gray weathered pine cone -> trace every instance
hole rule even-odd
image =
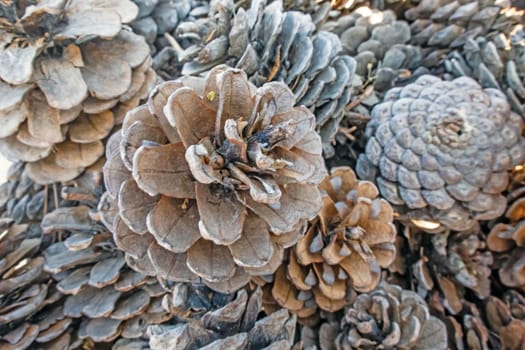
[[[10,197],[8,201],[1,205],[0,229],[3,233],[0,242],[0,253],[2,262],[0,288],[2,296],[2,306],[0,312],[0,348],[17,350],[42,348],[51,349],[75,349],[81,347],[83,342],[78,335],[80,321],[64,313],[65,299],[50,275],[44,271],[45,260],[42,252],[53,242],[53,235],[45,234],[45,228],[41,226],[43,215],[48,211],[55,210],[55,205],[76,210],[77,206],[82,204],[95,205],[100,194],[100,188],[98,195],[94,189],[100,186],[101,182],[100,170],[90,169],[72,183],[50,187],[38,185],[32,182],[24,171],[25,164],[21,163],[12,166],[7,182],[2,185],[2,191]],[[9,218],[9,214],[13,215],[15,223]]]
[[[151,48],[152,56],[161,51],[170,44],[165,37],[165,33],[173,35],[179,23],[193,21],[208,15],[210,5],[208,0],[180,0],[176,1],[170,0],[131,0],[137,5],[139,9],[137,18],[130,24],[137,34],[144,36]]]
[[[150,343],[151,350],[178,349],[226,350],[231,349],[245,349],[249,350],[262,349],[287,350],[292,348],[294,341],[296,325],[296,317],[288,314],[287,310],[283,309],[268,316],[260,317],[262,302],[262,291],[258,288],[250,293],[243,289],[238,291],[235,299],[218,309],[212,308],[199,318],[179,319],[177,323],[149,327]]]
[[[362,6],[348,13],[337,17],[323,24],[321,29],[335,33],[340,37],[344,54],[352,56],[356,61],[356,75],[360,78],[363,85],[373,85],[375,92],[383,92],[390,88],[405,75],[414,70],[421,64],[422,56],[419,47],[408,44],[411,38],[410,28],[407,22],[397,19],[395,13],[390,10],[380,11],[366,6]]]
[[[525,115],[525,64],[523,53],[525,49],[523,28],[525,14],[523,10],[515,7],[514,3],[508,0],[500,1],[491,0],[487,1],[472,0],[460,1],[442,0],[438,1],[421,1],[418,6],[408,10],[405,14],[408,20],[412,22],[412,44],[424,46],[425,57],[423,64],[431,69],[444,61],[446,71],[454,77],[469,76],[478,80],[483,87],[498,88],[505,92],[514,110],[521,115]]]
[[[119,124],[128,110],[138,105],[140,99],[148,93],[156,79],[154,71],[150,68],[151,62],[148,46],[143,38],[133,33],[125,24],[134,19],[139,9],[129,0],[117,0],[105,3],[95,0],[44,1],[34,5],[17,1],[3,1],[0,5],[0,92],[2,99],[0,106],[0,152],[13,161],[19,160],[27,162],[26,171],[35,182],[43,184],[70,180],[78,176],[84,169],[98,160],[103,154],[103,139],[109,135],[115,124]]]
[[[376,181],[382,196],[395,206],[403,218],[418,220],[422,228],[433,229],[440,225],[459,231],[469,229],[479,220],[491,220],[501,215],[506,210],[506,199],[500,194],[506,189],[509,178],[508,171],[525,160],[525,139],[521,134],[523,122],[520,116],[512,112],[504,94],[496,89],[483,89],[471,78],[463,77],[447,82],[433,76],[425,75],[406,87],[392,89],[386,94],[384,102],[375,106],[366,132],[368,139],[365,153],[360,155],[357,165],[357,173],[361,178]]]
[[[445,325],[437,318],[430,315],[426,302],[413,291],[403,289],[398,286],[383,283],[375,290],[368,293],[360,294],[352,305],[346,310],[340,325],[332,323],[324,323],[321,327],[320,333],[323,337],[324,344],[328,342],[326,338],[335,337],[335,349],[344,350],[361,349],[365,350],[380,349],[424,349],[443,350],[447,349],[447,334]]]
[[[175,31],[175,47],[179,46],[177,62],[183,63],[182,74],[189,75],[200,74],[221,63],[244,70],[253,84],[260,86],[267,81],[283,81],[293,90],[298,105],[306,105],[316,116],[326,156],[333,156],[333,149],[330,143],[334,136],[344,112],[344,108],[350,99],[352,82],[354,77],[355,61],[350,57],[342,54],[341,43],[335,34],[325,31],[317,31],[314,23],[309,15],[296,11],[284,11],[281,0],[268,3],[264,0],[253,1],[248,9],[236,8],[232,0],[217,0],[211,2],[209,16],[195,21],[179,23]]]
[[[98,343],[109,343],[121,338],[121,343],[131,344],[124,339],[141,341],[146,338],[146,326],[165,322],[173,316],[162,307],[162,298],[167,292],[159,283],[156,278],[149,277],[133,270],[128,267],[123,254],[115,245],[110,234],[99,224],[90,217],[90,208],[84,205],[66,208],[60,208],[46,215],[42,222],[44,233],[66,232],[70,235],[64,240],[51,245],[44,251],[45,261],[44,270],[51,274],[56,283],[57,290],[66,296],[63,305],[63,312],[68,318],[81,320],[78,330],[78,338]]]

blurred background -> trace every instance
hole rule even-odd
[[[6,181],[6,178],[7,172],[11,163],[1,155],[0,156],[0,183],[2,183]]]

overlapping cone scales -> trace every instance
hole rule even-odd
[[[259,317],[262,304],[262,293],[260,289],[256,289],[253,293],[248,294],[245,290],[240,290],[234,300],[217,309],[212,309],[197,319],[182,320],[178,323],[172,325],[168,324],[149,327],[150,340],[149,344],[152,350],[171,349],[215,349],[219,350],[236,349],[269,349],[284,350],[291,349],[294,343],[296,317],[290,314],[284,309],[269,316]]]
[[[394,12],[390,10],[382,11],[365,6],[361,6],[350,12],[339,16],[323,24],[322,29],[337,34],[341,41],[343,52],[354,58],[356,62],[356,73],[362,81],[361,85],[373,84],[374,92],[382,92],[392,87],[408,70],[413,71],[421,65],[422,53],[419,47],[408,44],[411,37],[410,27],[406,21],[398,20]]]
[[[496,263],[495,267],[499,269],[499,276],[502,283],[509,287],[525,289],[525,278],[523,257],[525,253],[525,202],[523,186],[509,194],[509,206],[506,212],[505,219],[495,225],[491,230],[487,238],[487,244],[489,249],[493,251],[496,257]]]
[[[303,319],[313,316],[319,308],[323,310],[333,312],[341,309],[351,301],[355,291],[366,292],[376,288],[381,276],[381,268],[389,267],[395,256],[395,248],[394,243],[396,230],[393,224],[393,209],[384,199],[378,198],[378,189],[370,182],[357,180],[353,171],[347,167],[333,168],[330,175],[319,185],[322,195],[323,206],[317,218],[313,221],[304,237],[293,247],[289,249],[288,261],[276,273],[271,291],[272,296],[278,304],[289,309]]]
[[[367,126],[368,139],[365,153],[360,155],[356,171],[361,178],[376,181],[382,195],[406,217],[421,220],[429,220],[459,231],[472,227],[477,220],[491,220],[502,214],[507,204],[501,193],[508,184],[508,170],[525,159],[525,140],[521,134],[523,122],[519,116],[511,111],[505,96],[497,89],[483,89],[473,80],[465,77],[446,82],[431,76],[422,76],[417,81],[402,88],[391,89],[387,94],[384,102],[373,108],[371,121]]]
[[[423,299],[413,292],[394,285],[381,284],[379,288],[372,292],[359,295],[354,303],[347,311],[341,323],[339,332],[335,341],[336,349],[340,350],[359,349],[376,349],[380,348],[397,349],[447,349],[447,335],[445,325],[438,319],[429,313],[428,306]]]
[[[137,7],[129,0],[115,0],[107,2],[96,0],[46,2],[32,6],[10,2],[0,6],[7,18],[2,18],[3,31],[0,35],[0,93],[3,97],[0,106],[0,150],[8,159],[28,162],[28,173],[34,181],[44,184],[71,180],[102,156],[104,147],[101,141],[109,135],[115,124],[119,124],[127,111],[137,106],[140,99],[146,96],[157,78],[151,67],[148,46],[144,39],[122,26],[137,16]]]
[[[268,83],[257,89],[250,83],[242,71],[218,65],[206,78],[185,78],[160,85],[151,95],[147,106],[138,107],[126,116],[121,133],[113,135],[108,144],[104,175],[108,192],[105,197],[106,209],[105,222],[112,231],[117,245],[126,253],[128,263],[144,273],[175,281],[194,281],[200,278],[212,288],[221,291],[234,291],[247,283],[251,275],[272,274],[283,259],[283,248],[295,243],[304,230],[304,222],[318,213],[321,203],[317,185],[326,174],[321,153],[321,140],[315,129],[315,118],[305,107],[293,107],[294,95],[283,83]]]

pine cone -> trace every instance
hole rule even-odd
[[[350,99],[352,84],[355,68],[355,62],[352,58],[341,53],[341,43],[335,34],[324,31],[316,31],[315,25],[309,15],[295,11],[283,11],[282,1],[274,1],[266,5],[266,0],[252,1],[249,10],[241,8],[236,10],[232,0],[220,0],[211,3],[209,16],[198,21],[180,23],[175,32],[174,45],[185,49],[178,53],[178,61],[183,63],[182,74],[193,75],[206,71],[221,63],[244,70],[254,85],[259,86],[269,81],[280,81],[286,83],[293,91],[298,105],[304,105],[315,114],[326,154],[331,157],[334,153],[330,142],[333,138],[344,113],[344,109]],[[182,46],[187,39],[194,39],[190,46]]]
[[[485,307],[486,317],[491,329],[495,334],[495,343],[493,348],[498,348],[512,350],[525,350],[525,298],[521,295],[514,291],[510,291],[501,299],[494,297],[490,297],[487,302]]]
[[[410,242],[410,255],[414,262],[411,267],[412,281],[416,282],[418,294],[430,298],[437,298],[444,306],[450,314],[455,315],[461,312],[463,305],[463,300],[466,296],[467,289],[475,293],[476,297],[483,300],[491,294],[490,282],[493,259],[491,252],[486,248],[485,237],[478,227],[469,231],[457,232],[447,232],[439,234],[432,234],[411,232],[412,242]]]
[[[304,222],[318,214],[321,202],[317,185],[326,174],[321,153],[321,141],[315,130],[314,116],[304,107],[293,107],[294,95],[283,83],[269,83],[258,89],[248,82],[244,72],[219,65],[211,71],[205,80],[192,77],[162,84],[151,95],[148,105],[137,108],[126,116],[121,134],[115,134],[108,143],[105,176],[108,203],[115,202],[119,214],[115,220],[105,219],[117,244],[128,256],[128,261],[139,270],[168,280],[186,282],[202,278],[207,285],[220,292],[232,292],[246,284],[251,275],[272,274],[281,264],[284,247],[294,243],[304,231]]]
[[[322,29],[335,33],[340,37],[344,53],[354,58],[357,64],[356,73],[365,86],[372,84],[376,95],[392,87],[411,71],[415,70],[421,63],[422,55],[419,48],[408,44],[411,37],[410,29],[408,23],[397,19],[395,14],[392,10],[380,11],[364,6],[358,8],[346,15],[341,16],[323,25]]]
[[[434,67],[444,61],[445,70],[454,77],[463,76],[470,76],[479,81],[483,87],[500,89],[505,92],[514,111],[522,115],[525,115],[525,73],[523,59],[524,43],[523,20],[525,12],[517,8],[509,1],[476,1],[465,2],[459,1],[421,1],[418,6],[407,11],[406,15],[409,20],[414,20],[411,26],[413,37],[412,44],[424,46],[425,58],[423,64],[428,67]]]
[[[63,312],[68,317],[81,320],[78,333],[79,339],[89,339],[97,343],[114,341],[117,337],[133,339],[144,337],[147,325],[160,323],[169,320],[172,316],[161,307],[162,298],[166,292],[155,278],[151,278],[127,268],[123,253],[115,247],[110,233],[100,231],[101,227],[89,217],[89,207],[81,206],[68,208],[60,208],[46,215],[42,223],[45,233],[62,232],[69,232],[70,236],[63,241],[52,244],[44,253],[46,261],[44,268],[57,282],[57,289],[67,296],[64,303]]]
[[[287,350],[291,348],[294,341],[296,322],[295,316],[290,316],[286,309],[258,319],[262,301],[262,291],[258,289],[249,296],[245,289],[239,291],[236,298],[221,308],[209,311],[198,319],[182,320],[174,325],[153,326],[149,328],[150,338],[150,346],[152,350],[171,349],[209,349],[224,350],[233,348],[238,349],[266,349]]]
[[[41,234],[36,227],[25,224],[17,225],[8,219],[0,219],[0,229],[4,232],[0,244],[0,256],[3,263],[1,268],[2,278],[0,282],[0,294],[2,294],[2,304],[0,310],[0,348],[5,349],[25,349],[33,346],[48,346],[56,342],[69,344],[71,337],[66,331],[71,325],[73,320],[64,316],[61,307],[61,295],[56,290],[55,286],[49,282],[49,276],[43,271],[44,259],[38,253],[40,246],[46,243]]]
[[[75,0],[71,1],[40,2],[36,5],[28,6],[30,2],[4,1],[0,6],[0,26],[3,30],[0,36],[0,89],[3,99],[0,105],[0,150],[8,159],[28,162],[27,173],[35,182],[43,184],[70,180],[76,177],[88,166],[94,163],[102,156],[104,147],[102,141],[128,110],[138,105],[140,98],[147,94],[156,78],[150,66],[149,50],[144,39],[123,27],[123,23],[129,22],[137,15],[137,8],[130,0],[117,0],[104,5],[97,0]]]
[[[525,289],[525,273],[523,257],[525,253],[525,186],[517,189],[509,194],[509,207],[506,212],[504,222],[497,223],[491,230],[487,238],[487,245],[496,255],[496,263],[494,267],[499,270],[499,276],[502,283],[508,287]]]
[[[97,178],[95,169],[86,172],[70,186],[53,185],[54,191],[33,183],[23,172],[24,164],[19,163],[12,166],[8,182],[1,186],[11,197],[1,215],[0,231],[4,232],[0,244],[0,253],[2,264],[2,279],[0,283],[0,294],[2,294],[2,306],[0,312],[0,348],[5,349],[64,348],[73,349],[81,346],[82,342],[78,336],[78,321],[64,313],[64,299],[51,277],[44,270],[45,261],[42,253],[52,242],[53,236],[44,234],[43,230],[52,223],[48,220],[40,221],[47,210],[54,210],[55,206],[62,207],[57,211],[63,211],[68,206],[72,211],[82,210],[85,206],[76,207],[81,203],[96,203],[97,195],[92,191],[101,181],[100,167]],[[9,211],[17,215],[18,224],[13,224],[12,220],[6,217]],[[61,198],[55,197],[60,192]],[[70,218],[65,216],[66,221]]]
[[[425,0],[405,12],[406,19],[412,22],[411,27],[413,35],[412,42],[416,45],[431,47],[435,49],[443,48],[448,49],[458,47],[464,44],[466,39],[485,36],[491,32],[500,30],[508,25],[509,17],[514,16],[511,1],[486,0],[482,1],[476,0],[459,1],[451,0]]]
[[[475,304],[464,300],[462,301],[463,307],[461,313],[455,315],[451,315],[447,313],[439,297],[432,297],[428,302],[432,314],[437,316],[440,320],[444,322],[447,328],[449,347],[452,350],[471,349],[488,350],[497,348],[490,338],[490,330],[486,323],[483,315]],[[434,292],[433,296],[438,295]]]
[[[506,208],[505,198],[500,194],[508,184],[508,170],[525,160],[525,139],[521,135],[523,121],[519,116],[511,111],[505,97],[498,89],[483,89],[473,80],[465,77],[446,82],[431,76],[422,76],[414,83],[401,88],[391,89],[385,97],[385,101],[373,108],[371,120],[366,129],[368,140],[365,153],[360,155],[357,164],[357,173],[362,179],[376,180],[382,195],[407,219],[431,220],[430,226],[435,226],[432,221],[454,230],[461,231],[471,228],[477,220],[489,220],[500,216]]]
[[[445,326],[439,319],[430,315],[427,304],[415,292],[404,290],[397,286],[383,283],[378,289],[369,293],[359,295],[354,303],[347,311],[341,323],[338,336],[335,341],[336,349],[377,349],[381,348],[390,349],[447,349],[447,335]]]
[[[306,234],[295,246],[289,249],[287,265],[282,265],[275,275],[271,292],[273,297],[278,304],[296,314],[300,319],[313,316],[319,308],[331,312],[340,310],[351,302],[356,292],[367,292],[376,288],[381,276],[381,268],[386,268],[391,264],[395,256],[394,242],[396,231],[393,223],[393,212],[388,202],[379,198],[376,186],[368,181],[358,181],[353,171],[349,167],[332,168],[330,175],[319,186],[322,192],[323,207],[318,217],[313,221]]]

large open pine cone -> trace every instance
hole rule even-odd
[[[321,140],[315,129],[315,117],[306,107],[294,107],[294,95],[285,84],[273,82],[256,89],[240,70],[219,66],[211,71],[206,80],[191,77],[162,84],[151,95],[148,104],[129,112],[124,121],[121,134],[115,134],[108,144],[104,175],[108,193],[106,200],[118,207],[117,218],[104,220],[112,231],[116,242],[128,255],[128,262],[140,270],[172,281],[191,281],[198,277],[217,291],[234,291],[247,283],[251,275],[264,275],[274,273],[282,261],[284,248],[294,244],[304,231],[305,221],[316,216],[322,203],[317,185],[326,174],[321,152]]]
[[[369,293],[359,295],[354,303],[347,311],[341,323],[335,342],[336,350],[367,349],[422,349],[443,350],[447,349],[447,335],[445,326],[439,319],[430,315],[427,304],[417,294],[394,285],[384,283],[377,289]],[[336,332],[324,330],[323,334],[333,334]],[[324,324],[325,328],[334,326],[329,324]]]
[[[312,223],[305,236],[293,247],[289,249],[288,262],[277,271],[271,292],[274,299],[278,304],[297,314],[300,319],[313,316],[319,308],[323,310],[332,312],[340,310],[350,302],[356,292],[367,292],[376,288],[381,276],[381,268],[389,267],[395,256],[394,242],[396,230],[393,224],[393,210],[386,200],[378,198],[378,190],[373,183],[366,181],[358,181],[350,167],[332,168],[331,174],[319,186],[322,193],[323,207],[318,217]]]
[[[525,350],[525,297],[512,290],[505,293],[501,299],[496,297],[490,297],[485,306],[485,310],[487,322],[493,334],[492,341],[494,349],[519,350]]]
[[[314,23],[309,15],[296,11],[284,11],[282,1],[268,1],[264,0],[252,1],[249,9],[240,8],[236,9],[232,0],[220,0],[212,2],[209,16],[196,21],[180,23],[175,32],[175,40],[182,42],[193,37],[193,42],[178,53],[179,62],[185,64],[181,72],[186,75],[204,72],[221,63],[244,70],[255,85],[260,86],[267,81],[280,81],[286,83],[293,91],[298,105],[304,105],[315,114],[322,139],[326,156],[333,156],[333,149],[330,143],[336,132],[350,98],[355,69],[355,61],[349,56],[342,54],[341,43],[336,35],[327,31],[317,31]]]
[[[150,340],[150,346],[152,350],[176,349],[193,349],[212,350],[243,349],[250,350],[263,349],[286,350],[291,349],[294,341],[296,322],[295,316],[289,315],[288,311],[283,309],[268,316],[259,318],[262,304],[262,293],[260,289],[256,289],[252,294],[243,289],[238,292],[235,299],[218,309],[212,308],[206,313],[196,319],[182,319],[174,325],[149,326]]]
[[[360,155],[357,165],[357,174],[364,179],[375,180],[383,196],[408,218],[436,221],[454,230],[461,231],[472,227],[477,220],[491,220],[502,214],[506,207],[506,200],[501,194],[508,184],[508,170],[525,160],[525,139],[521,135],[523,121],[517,114],[511,111],[508,102],[501,91],[494,89],[482,89],[474,80],[465,77],[446,82],[432,76],[422,76],[414,83],[401,88],[393,88],[386,94],[384,102],[373,108],[371,120],[367,127],[368,140],[365,153]]]
[[[97,0],[41,1],[36,5],[28,5],[35,2],[3,1],[0,6],[0,92],[2,99],[0,106],[0,150],[8,159],[26,161],[28,174],[36,182],[45,184],[73,179],[102,156],[104,148],[102,141],[128,110],[137,106],[141,98],[148,93],[157,76],[150,67],[149,49],[144,39],[122,26],[135,18],[138,9],[130,0],[117,0],[106,3]]]
[[[493,267],[499,269],[499,276],[502,283],[508,287],[525,289],[525,262],[523,257],[525,256],[525,187],[520,187],[509,194],[509,207],[506,212],[504,222],[497,223],[491,230],[487,239],[487,245],[496,254],[496,265]]]

